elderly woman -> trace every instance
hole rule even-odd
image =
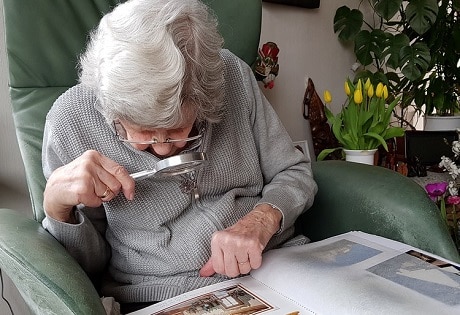
[[[61,242],[89,274],[105,274],[100,291],[106,296],[113,296],[122,303],[159,301],[196,288],[248,273],[261,265],[263,251],[290,243],[304,243],[304,236],[293,239],[295,219],[312,204],[317,187],[312,177],[310,162],[293,144],[274,111],[261,93],[250,68],[229,51],[222,49],[222,39],[217,31],[216,21],[203,4],[196,0],[132,0],[118,6],[102,19],[81,59],[80,83],[60,96],[47,116],[43,148],[43,166],[47,184],[44,194],[44,206],[47,216],[43,223],[44,227]],[[129,173],[152,169],[161,159],[188,152],[205,152],[208,160],[204,167],[186,176],[151,178],[135,182]],[[200,192],[198,201],[186,189],[188,185],[198,185]]]

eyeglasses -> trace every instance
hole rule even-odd
[[[119,140],[125,142],[133,144],[141,144],[145,145],[158,144],[169,144],[181,142],[188,142],[193,141],[199,139],[203,137],[204,128],[200,128],[200,131],[198,135],[181,139],[174,139],[168,138],[164,141],[161,141],[161,142],[156,139],[139,141],[137,140],[129,140],[127,136],[127,132],[123,125],[118,121],[114,121],[113,123],[114,129]]]

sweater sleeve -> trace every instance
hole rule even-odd
[[[55,237],[77,261],[88,274],[96,274],[102,271],[110,258],[110,250],[108,245],[103,238],[97,231],[94,225],[85,215],[82,211],[76,209],[75,216],[78,222],[77,224],[70,224],[58,221],[52,218],[47,216],[42,222],[43,227]]]
[[[250,68],[242,64],[248,95],[253,96],[252,122],[254,139],[258,146],[260,163],[264,179],[264,186],[261,199],[257,204],[267,203],[280,210],[283,215],[282,225],[279,233],[292,226],[299,215],[313,204],[314,197],[317,191],[317,185],[313,178],[310,158],[294,147],[292,140],[272,107],[261,91],[254,77]]]
[[[77,205],[74,209],[78,224],[70,224],[58,221],[50,217],[46,216],[41,225],[60,242],[64,246],[71,256],[75,258],[85,271],[89,274],[97,273],[104,269],[110,257],[110,248],[105,240],[104,236],[106,225],[106,220],[104,208],[102,206],[98,208],[86,208],[82,205]],[[65,148],[56,148],[52,131],[52,122],[47,120],[45,127],[43,142],[42,157],[43,171],[46,179],[48,179],[52,172],[59,167],[69,162],[64,156]]]

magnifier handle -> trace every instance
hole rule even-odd
[[[138,181],[154,176],[156,172],[156,170],[146,170],[135,173],[129,175],[136,181]]]

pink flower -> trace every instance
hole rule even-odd
[[[446,202],[447,200],[447,204],[457,205],[460,204],[460,196],[448,196]]]
[[[440,182],[436,183],[427,184],[425,187],[425,188],[430,198],[434,201],[436,201],[437,197],[442,196],[446,191],[448,184],[447,182]]]

